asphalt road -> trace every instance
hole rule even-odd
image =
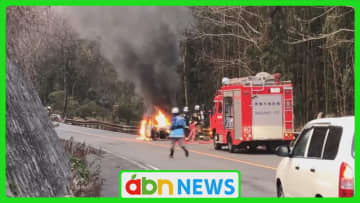
[[[246,153],[242,152],[230,154],[226,149],[220,150],[214,150],[212,144],[187,144],[186,147],[190,150],[190,155],[187,159],[180,148],[175,149],[175,159],[168,159],[170,144],[168,141],[158,141],[154,142],[135,140],[136,136],[127,134],[75,126],[61,124],[56,130],[60,138],[67,139],[73,137],[75,141],[84,142],[92,146],[103,149],[113,156],[111,159],[118,158],[122,160],[127,160],[135,169],[144,168],[142,169],[181,170],[239,170],[241,174],[241,197],[272,197],[276,196],[275,181],[275,176],[276,168],[281,158],[275,155],[260,152],[254,153]],[[112,174],[116,177],[121,167],[110,166],[112,164],[104,164],[105,170]],[[114,186],[106,187],[113,188],[118,188],[115,181]],[[110,193],[104,196],[114,196]]]

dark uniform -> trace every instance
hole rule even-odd
[[[189,132],[190,121],[190,117],[189,113],[186,113],[186,111],[183,115],[185,121],[186,127],[184,129],[185,137],[188,137],[190,130]]]

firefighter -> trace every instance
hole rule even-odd
[[[205,121],[205,106],[203,103],[201,106],[200,115],[200,119],[202,123]]]
[[[52,113],[52,108],[49,106],[48,107],[47,105],[46,110],[49,117]]]
[[[189,152],[188,151],[185,147],[183,143],[184,133],[184,127],[186,126],[184,118],[180,115],[179,114],[179,110],[177,107],[173,107],[171,113],[172,111],[173,118],[172,116],[171,127],[170,126],[171,131],[169,137],[171,141],[170,158],[173,158],[174,154],[174,151],[176,142],[178,142],[179,146],[184,150],[186,158],[187,157],[189,156]]]
[[[199,105],[195,105],[193,114],[192,114],[190,123],[189,128],[190,132],[188,138],[187,136],[187,141],[191,140],[193,143],[197,136],[197,132],[200,124],[200,107]]]
[[[201,118],[200,117],[200,107],[199,105],[195,105],[193,115],[192,113],[192,117],[191,122],[194,123],[196,124],[194,125],[199,125],[200,123]]]
[[[189,135],[189,129],[190,119],[189,110],[187,106],[186,105],[183,109],[183,116],[185,120],[186,127],[184,128],[185,136],[186,137],[190,136]]]

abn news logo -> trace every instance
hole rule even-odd
[[[240,195],[240,175],[239,171],[150,171],[122,171],[120,174],[120,194],[122,198],[238,198]]]

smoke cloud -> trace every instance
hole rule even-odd
[[[176,93],[180,83],[179,75],[176,72],[176,66],[180,63],[179,42],[182,30],[192,22],[191,14],[188,8],[184,7],[55,7],[54,9],[69,20],[72,25],[81,37],[100,41],[102,53],[112,62],[117,69],[120,80],[132,80],[137,87],[136,91],[144,97],[145,103],[148,107],[155,105],[175,105]]]

